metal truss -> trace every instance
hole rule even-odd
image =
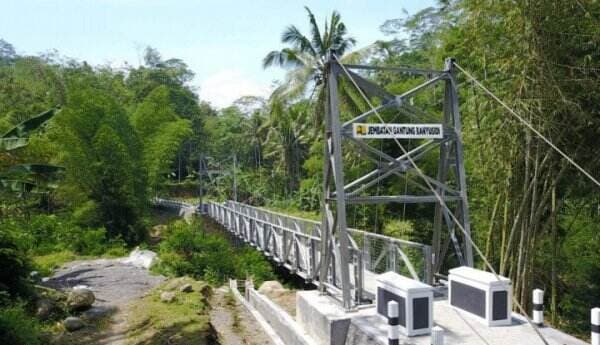
[[[359,65],[342,65],[332,53],[327,65],[325,131],[324,167],[323,172],[322,228],[321,256],[324,260],[320,268],[320,277],[333,277],[333,279],[320,279],[320,292],[333,294],[341,290],[340,300],[348,311],[362,302],[356,290],[360,288],[351,283],[357,279],[351,276],[357,264],[357,256],[354,252],[346,221],[346,212],[348,204],[384,204],[391,203],[414,204],[434,204],[431,270],[426,278],[427,283],[434,283],[435,274],[443,270],[451,243],[460,265],[473,266],[473,257],[471,243],[457,232],[449,211],[457,218],[470,237],[470,226],[459,107],[457,84],[454,76],[453,59],[446,59],[444,71],[427,70],[399,67],[383,67]],[[372,120],[375,113],[395,111],[412,123],[443,124],[443,139],[423,139],[403,154],[395,157],[372,145],[373,141],[353,137],[352,124]],[[340,115],[339,83],[342,78],[350,79],[368,98],[379,100],[379,105],[342,123]],[[426,81],[399,95],[393,94],[359,74],[361,72],[385,71],[425,77]],[[346,155],[358,152],[376,165],[375,169],[349,182],[345,181],[343,155],[344,148]],[[444,86],[443,107],[438,115],[412,104],[411,98],[439,84]],[[409,183],[420,192],[410,195],[374,195],[369,192],[369,188],[391,178],[398,178]],[[438,162],[437,173],[433,176],[414,177],[415,164],[421,161],[430,151],[437,152]],[[399,140],[406,142],[401,146],[409,147],[407,140]],[[428,187],[433,186],[435,193]]]

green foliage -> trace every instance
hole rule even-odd
[[[235,266],[236,270],[236,277],[240,278],[251,277],[256,286],[260,286],[262,282],[275,279],[272,267],[265,259],[262,253],[253,248],[244,248],[236,252],[236,262]]]
[[[165,238],[160,245],[160,262],[154,269],[161,273],[171,276],[183,276],[188,275],[208,282],[215,285],[223,284],[228,278],[245,278],[251,275],[257,282],[272,279],[273,273],[270,265],[261,254],[249,248],[241,250],[235,250],[224,236],[213,234],[204,234],[200,224],[188,224],[182,221],[176,221],[168,226],[164,234]]]
[[[105,228],[87,228],[79,226],[70,220],[53,215],[36,215],[26,222],[9,221],[3,225],[11,228],[14,234],[18,234],[22,246],[29,252],[36,255],[42,255],[51,253],[56,251],[69,250],[79,255],[99,255],[103,253],[110,247],[124,247],[124,243],[118,239],[108,238]]]
[[[329,54],[332,49],[339,56],[343,56],[356,43],[355,39],[349,36],[346,27],[337,11],[333,11],[328,22],[326,19],[324,27],[319,27],[316,18],[309,8],[305,7],[307,13],[310,30],[309,34],[305,35],[294,25],[288,26],[281,35],[281,42],[287,46],[280,50],[275,50],[268,53],[263,60],[263,68],[272,66],[289,67],[294,69],[287,74],[287,80],[274,93],[277,97],[293,98],[302,97],[306,92],[309,86],[316,84],[315,87],[319,87],[317,99],[322,99],[322,85],[326,78],[326,70],[325,63],[329,58]],[[321,122],[320,113],[315,118],[317,123]]]
[[[110,237],[120,236],[127,242],[131,244],[140,242],[145,236],[142,220],[146,204],[146,177],[141,160],[141,144],[129,122],[127,114],[119,104],[114,95],[97,85],[102,85],[102,79],[94,75],[84,75],[72,80],[73,87],[69,94],[69,101],[60,116],[56,118],[58,123],[53,134],[62,151],[62,159],[66,168],[67,182],[61,191],[72,200],[83,202],[93,201],[100,220],[99,224],[86,224],[94,226],[104,225]]]
[[[165,179],[184,139],[192,135],[191,122],[178,117],[171,102],[169,95],[169,90],[164,86],[159,86],[150,93],[140,104],[131,119],[133,126],[144,144],[144,163],[147,168],[150,188],[154,188],[158,187],[160,182]]]
[[[410,221],[393,219],[386,222],[384,226],[383,231],[384,235],[405,240],[413,240],[413,232],[415,231],[413,223]]]
[[[0,292],[6,292],[12,296],[26,296],[30,293],[27,279],[31,265],[24,249],[20,247],[18,242],[6,229],[0,229],[0,268]]]
[[[69,219],[62,218],[55,215],[36,215],[26,221],[6,220],[0,224],[3,238],[12,239],[13,249],[2,249],[11,252],[6,259],[14,257],[17,263],[23,264],[21,275],[24,278],[32,267],[44,275],[48,275],[56,268],[66,262],[74,260],[83,256],[124,256],[126,252],[125,242],[117,238],[108,238],[105,228],[91,228],[81,227]],[[33,257],[33,265],[29,265],[28,255]],[[16,263],[11,265],[7,263],[7,267],[15,267]],[[19,277],[14,271],[10,276]],[[5,248],[11,248],[9,244]]]
[[[157,269],[165,274],[177,276],[189,275],[209,282],[215,284],[223,283],[227,277],[233,276],[235,272],[234,254],[232,249],[224,238],[214,235],[202,235],[197,225],[193,226],[182,221],[178,221],[169,225],[165,234],[166,237],[160,245],[161,260]]]
[[[2,339],[3,344],[20,345],[39,345],[43,344],[41,337],[41,332],[39,323],[32,317],[28,316],[23,306],[23,305],[18,304],[14,306],[5,308],[0,308],[0,339]]]
[[[80,259],[86,258],[73,253],[73,251],[64,249],[66,250],[56,251],[46,254],[35,254],[32,258],[33,266],[41,275],[46,276],[50,276],[56,269],[60,268],[63,264]]]

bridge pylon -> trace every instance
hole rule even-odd
[[[457,84],[453,67],[453,59],[446,59],[444,70],[429,70],[413,68],[341,64],[333,51],[327,63],[323,181],[319,290],[338,298],[347,311],[362,303],[364,286],[365,261],[364,253],[370,253],[369,244],[358,243],[349,235],[347,223],[347,205],[360,204],[432,204],[433,225],[430,256],[424,259],[427,274],[422,280],[431,284],[435,283],[436,275],[455,265],[473,265],[469,213]],[[400,95],[393,94],[365,77],[364,73],[394,72],[425,79],[420,83]],[[339,86],[342,81],[346,87],[354,88],[375,106],[343,122],[340,107]],[[373,170],[349,182],[344,179],[344,157],[352,156],[355,152],[375,165]],[[405,193],[383,196],[374,194],[369,188],[395,177],[411,187],[410,194],[407,186]],[[426,90],[441,85],[443,89],[443,103],[423,109],[413,100]],[[437,171],[425,171],[414,168],[427,157],[437,161]],[[386,149],[378,142],[383,139],[394,139],[399,145],[386,144]],[[464,231],[457,231],[455,223],[457,219]]]

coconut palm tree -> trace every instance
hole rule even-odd
[[[356,40],[348,35],[346,26],[341,20],[341,16],[337,11],[333,11],[329,21],[325,21],[323,30],[320,29],[313,14],[309,8],[305,6],[310,22],[310,35],[305,35],[294,25],[289,26],[282,32],[281,42],[289,47],[269,52],[263,60],[263,68],[277,66],[291,69],[284,84],[277,89],[274,94],[288,98],[293,98],[305,95],[312,85],[311,96],[316,94],[319,99],[323,98],[322,88],[326,75],[326,63],[329,57],[329,51],[333,50],[340,57],[356,44]]]
[[[275,168],[281,171],[285,175],[287,192],[291,192],[297,190],[301,176],[301,165],[308,153],[309,131],[308,121],[309,117],[309,104],[305,101],[299,102],[290,105],[280,100],[271,102],[267,122],[265,125],[268,129],[265,151],[265,158],[270,158],[274,160],[275,164]]]

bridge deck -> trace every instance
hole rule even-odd
[[[444,329],[444,340],[446,345],[514,345],[520,344],[531,345],[543,345],[542,341],[521,314],[513,313],[513,325],[497,327],[489,327],[466,312],[457,310],[449,305],[446,299],[439,299],[434,302],[434,323]],[[388,344],[387,335],[388,330],[387,321],[382,317],[375,314],[375,309],[371,308],[352,320],[353,325],[373,339],[377,339],[378,344]],[[543,327],[539,329],[550,345],[584,345],[588,343],[549,327]],[[423,345],[431,345],[431,339],[429,335],[411,337],[400,337],[400,344]]]

